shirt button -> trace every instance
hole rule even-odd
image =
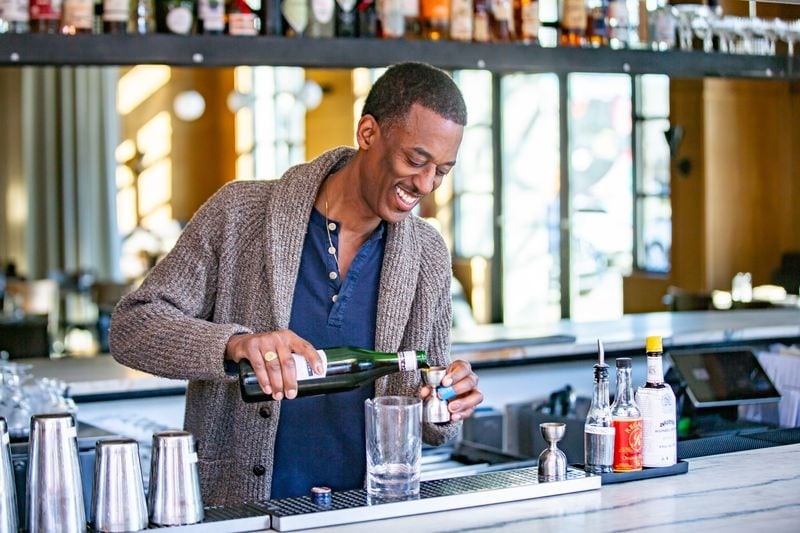
[[[328,223],[328,229],[331,231],[335,231],[336,229],[336,224],[332,222]]]
[[[252,470],[254,475],[259,476],[263,476],[266,472],[266,468],[262,465],[255,465]]]
[[[261,407],[259,410],[259,415],[263,418],[269,418],[271,415],[270,410],[265,407]]]
[[[335,302],[337,301],[338,297],[338,295],[333,295],[332,297],[332,301]]]
[[[329,278],[332,280],[336,280],[338,276],[336,272],[330,272],[329,274]]]
[[[333,254],[332,255],[336,253],[336,248],[332,246],[331,245],[328,249],[329,254]]]

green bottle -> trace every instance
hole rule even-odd
[[[395,353],[378,352],[355,347],[346,346],[316,351],[322,359],[325,372],[320,376],[314,374],[306,359],[301,355],[293,354],[297,371],[298,397],[339,392],[356,389],[360,386],[374,381],[381,377],[400,371],[415,371],[419,368],[429,368],[424,351],[403,351]],[[265,394],[259,385],[253,368],[247,358],[239,361],[239,382],[243,401],[249,403],[271,401],[273,396]]]

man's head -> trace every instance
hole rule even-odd
[[[358,191],[369,214],[389,222],[398,222],[407,216],[423,197],[435,190],[454,165],[467,119],[465,103],[459,89],[448,75],[439,69],[420,63],[403,63],[392,67],[376,81],[367,98],[356,134],[360,150],[361,172]]]

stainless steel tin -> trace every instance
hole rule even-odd
[[[203,520],[204,514],[200,485],[195,442],[193,434],[183,431],[169,431],[153,434],[152,456],[149,483],[148,501],[150,522],[156,525],[183,525],[196,523]]]
[[[106,532],[116,532],[137,531],[145,529],[148,523],[148,515],[144,491],[138,446],[136,440],[124,438],[125,439],[105,439],[97,442],[92,496],[92,524],[95,531]]]
[[[10,441],[9,434],[6,422],[4,418],[0,417],[0,533],[15,533],[18,529],[17,505],[15,483],[13,467],[10,452]]]

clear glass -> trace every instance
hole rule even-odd
[[[422,403],[419,398],[399,396],[386,396],[365,400],[366,431],[367,492],[370,497],[382,500],[393,500],[411,498],[418,496],[420,487]]]
[[[606,74],[570,74],[569,81],[570,192],[572,240],[570,273],[572,318],[577,321],[606,320],[621,317],[623,312],[622,278],[631,272],[633,256],[633,170],[631,152],[632,130],[631,97],[631,79],[628,75]]]
[[[503,162],[503,220],[501,225],[503,234],[503,289],[504,323],[508,326],[527,326],[558,321],[560,317],[560,196],[559,89],[558,76],[551,74],[510,74],[501,79]]]
[[[595,376],[592,402],[586,419],[584,437],[584,448],[585,452],[584,463],[587,472],[596,473],[612,472],[614,437],[613,422],[609,400],[608,369],[595,364]]]
[[[615,399],[611,406],[612,418],[634,419],[641,417],[641,412],[635,401],[633,388],[631,367],[623,368],[617,367],[616,392]]]
[[[639,93],[638,91],[639,107],[638,114],[643,118],[661,118],[668,117],[670,112],[669,103],[669,76],[658,74],[647,74],[639,76]]]

